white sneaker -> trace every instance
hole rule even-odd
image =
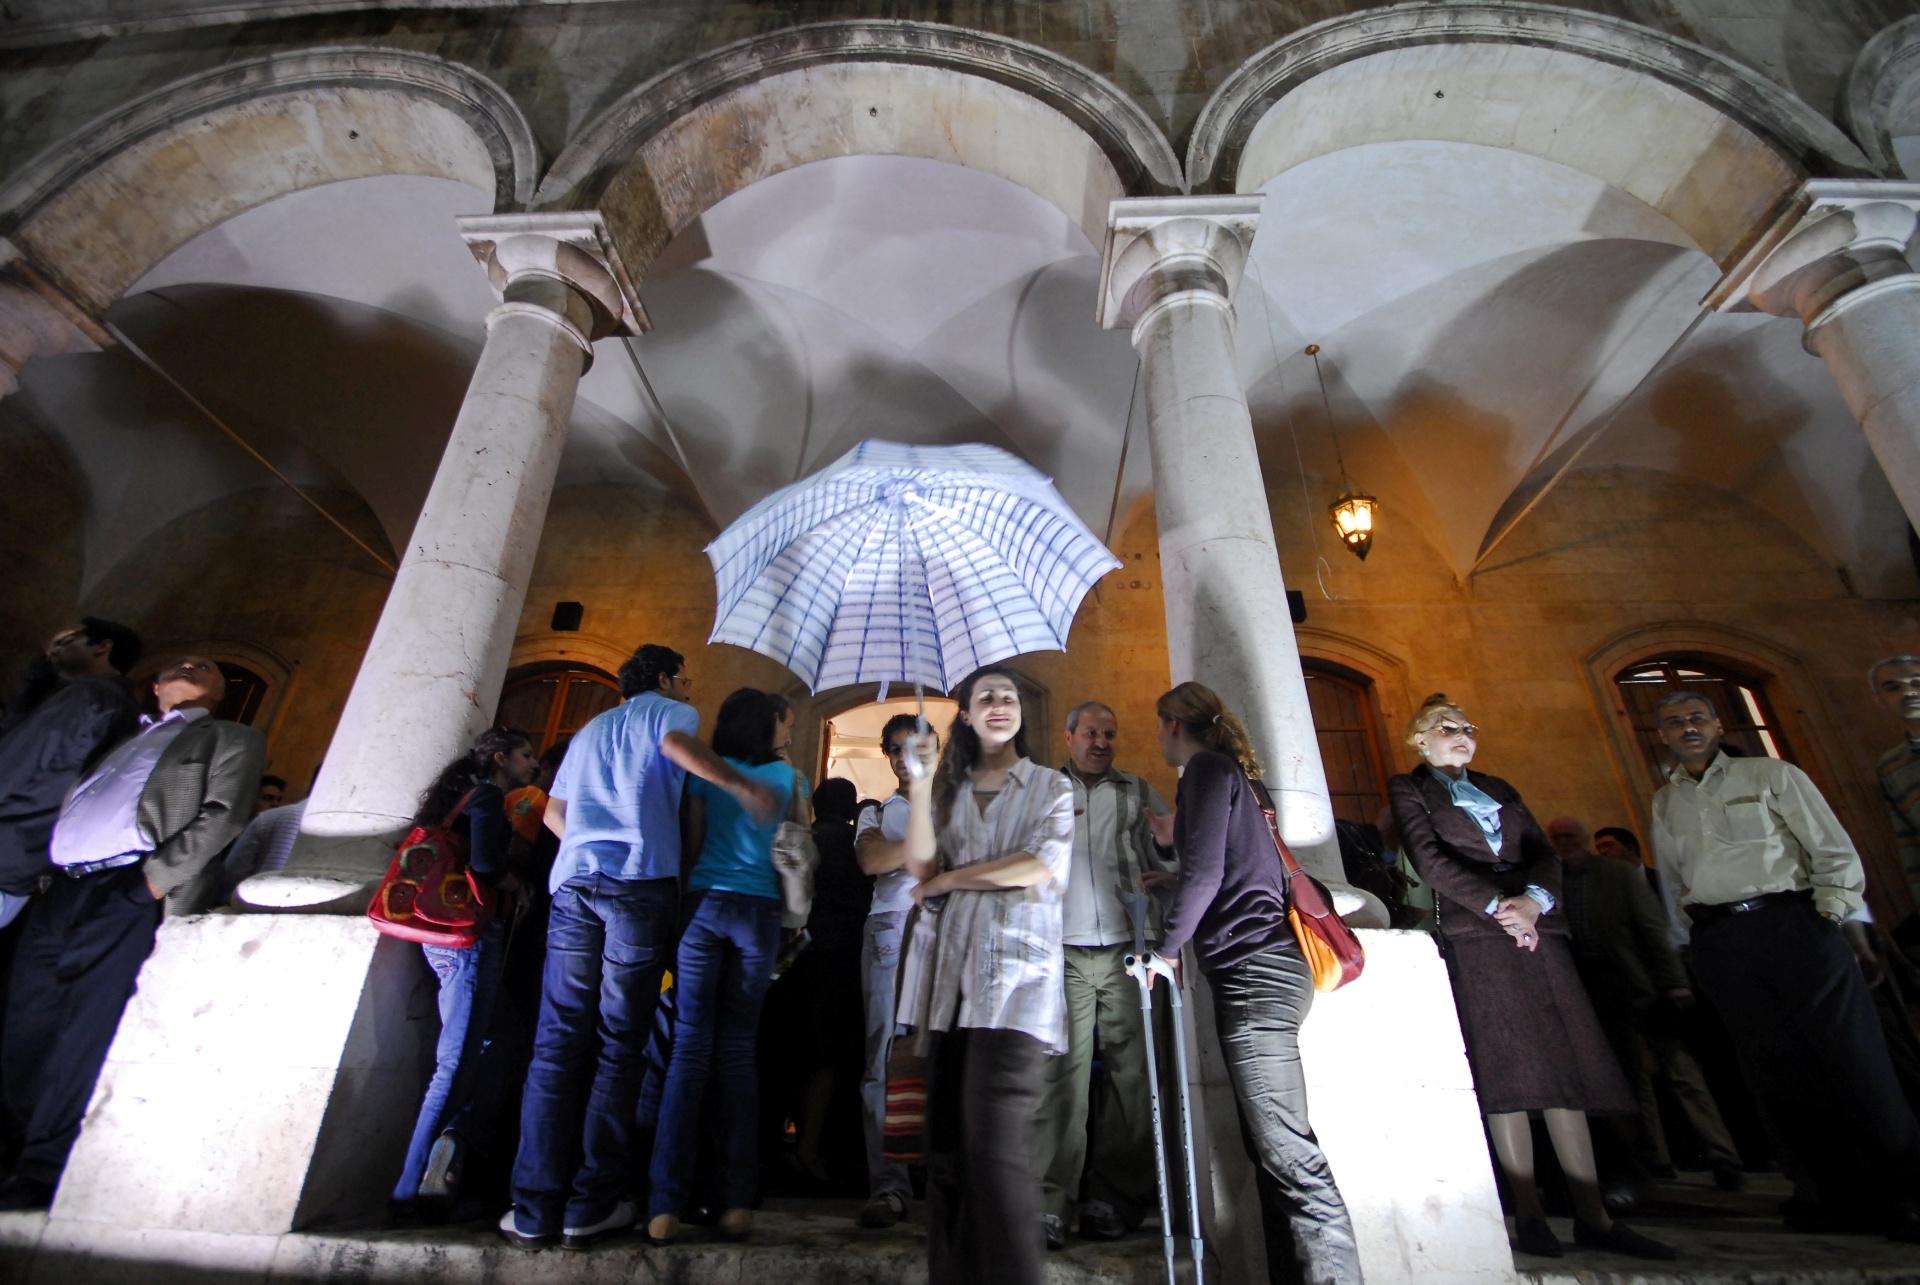
[[[592,1224],[581,1227],[563,1227],[560,1244],[562,1248],[578,1250],[586,1249],[600,1239],[633,1229],[637,1221],[637,1209],[632,1202],[624,1200],[618,1202],[606,1217]]]

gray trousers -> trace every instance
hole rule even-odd
[[[1157,1197],[1144,1028],[1137,982],[1123,970],[1129,945],[1105,947],[1065,946],[1065,1001],[1068,1052],[1048,1059],[1034,1143],[1034,1162],[1041,1185],[1043,1210],[1073,1225],[1083,1171],[1089,1161],[1087,1128],[1096,1030],[1108,1084],[1097,1116],[1088,1185],[1088,1199],[1108,1203],[1131,1226],[1157,1206]]]
[[[870,1198],[892,1192],[911,1205],[911,1188],[907,1165],[888,1163],[883,1159],[887,1085],[887,1063],[895,1026],[896,999],[895,988],[906,911],[871,913],[866,921],[862,943],[862,991],[865,1008],[865,1062],[861,1088]]]
[[[1235,1093],[1243,1139],[1254,1164],[1272,1285],[1360,1285],[1362,1279],[1356,1239],[1347,1208],[1309,1122],[1305,1079],[1298,1049],[1298,1032],[1315,996],[1311,973],[1297,946],[1287,943],[1208,974],[1221,1048]]]

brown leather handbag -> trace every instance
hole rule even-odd
[[[1301,950],[1311,970],[1316,992],[1331,992],[1360,977],[1365,965],[1365,950],[1350,926],[1334,911],[1332,895],[1318,880],[1303,870],[1280,835],[1274,803],[1263,783],[1247,778],[1261,809],[1287,879],[1287,913]]]

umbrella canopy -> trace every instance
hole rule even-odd
[[[814,690],[865,682],[918,682],[948,692],[977,667],[1024,652],[1063,649],[1075,612],[1095,580],[1122,565],[1069,508],[1049,479],[1004,450],[984,445],[925,447],[870,440],[823,470],[760,501],[707,546],[719,589],[712,641],[746,646],[787,666]]]

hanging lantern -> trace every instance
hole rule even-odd
[[[1377,501],[1373,496],[1349,488],[1343,492],[1330,507],[1329,512],[1335,530],[1342,542],[1363,562],[1369,553],[1373,534]]]

